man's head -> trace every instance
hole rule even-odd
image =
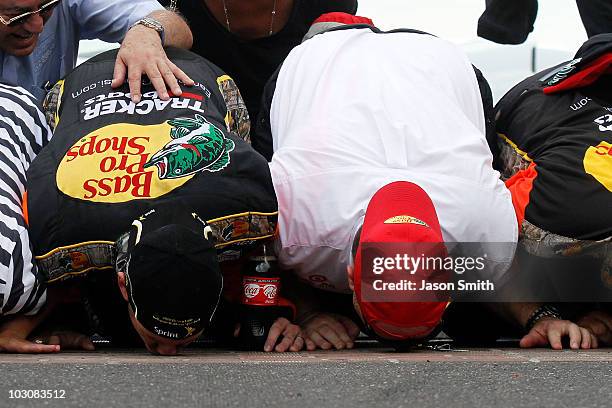
[[[60,0],[0,0],[0,49],[6,53],[19,57],[26,56],[32,53],[38,41],[38,36],[43,30],[43,26],[51,16],[55,7],[59,4]]]
[[[409,277],[419,285],[421,280],[429,281],[437,279],[436,271],[426,268],[419,268],[410,274],[400,269],[389,269],[379,276],[363,271],[362,257],[365,246],[374,246],[382,255],[395,256],[397,247],[418,248],[418,256],[424,254],[430,257],[446,257],[446,251],[439,223],[433,203],[425,191],[415,184],[407,182],[393,182],[383,187],[376,192],[368,204],[363,225],[357,235],[353,248],[354,263],[348,269],[349,281],[354,291],[354,302],[355,308],[365,324],[379,337],[386,340],[403,341],[428,337],[438,326],[448,302],[424,302],[416,298],[412,302],[409,295],[402,295],[402,301],[368,301],[363,297],[362,285],[367,283],[372,276],[379,278],[384,282],[401,282]]]
[[[121,236],[117,242],[117,258],[116,267],[120,291],[127,302],[131,320],[135,329],[143,340],[148,350],[155,354],[170,355],[176,354],[179,348],[192,342],[209,326],[219,302],[223,286],[222,276],[216,256],[211,228],[193,212],[178,204],[170,206],[159,206],[133,221],[129,231]]]

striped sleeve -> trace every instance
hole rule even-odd
[[[0,316],[18,313],[36,314],[45,301],[46,296],[44,284],[33,261],[32,250],[22,208],[22,201],[25,190],[27,169],[35,157],[52,137],[42,112],[38,109],[36,100],[24,89],[0,83]]]

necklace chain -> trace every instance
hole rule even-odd
[[[277,0],[273,0],[273,7],[271,13],[271,17],[269,31],[269,36],[273,36],[272,35],[274,31],[274,26],[275,18],[277,10]],[[226,2],[226,0],[222,0],[222,2],[226,23],[227,30],[231,33],[233,31],[231,30],[230,15]]]

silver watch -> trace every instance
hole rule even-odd
[[[151,17],[144,17],[134,23],[130,27],[130,29],[137,25],[142,25],[157,31],[160,36],[161,42],[163,47],[165,44],[165,33],[163,25],[157,20]]]

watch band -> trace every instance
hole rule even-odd
[[[564,320],[559,310],[555,306],[546,304],[539,307],[532,313],[527,322],[525,326],[526,331],[529,332],[535,325],[538,321],[545,317],[549,317],[561,320]]]
[[[162,46],[165,46],[165,31],[162,23],[155,19],[151,17],[144,17],[137,21],[128,28],[130,29],[137,25],[142,25],[146,27],[150,28],[158,32],[161,40]]]

